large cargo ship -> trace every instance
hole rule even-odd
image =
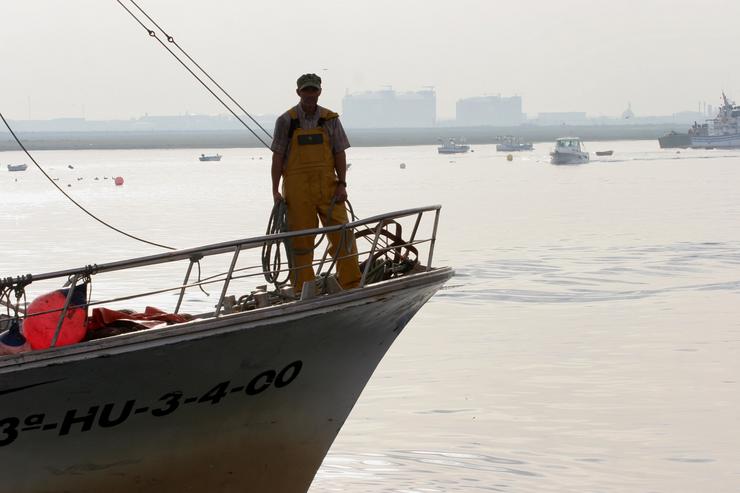
[[[730,101],[724,93],[722,92],[723,104],[720,108],[716,117],[700,125],[695,123],[693,127],[688,131],[691,138],[691,147],[696,148],[740,148],[740,106],[735,105],[733,101]]]

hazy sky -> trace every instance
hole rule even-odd
[[[295,78],[303,72],[317,72],[325,79],[321,104],[341,111],[341,99],[346,91],[376,90],[387,84],[400,91],[436,87],[439,118],[453,118],[457,99],[488,94],[522,95],[527,114],[549,111],[585,111],[593,115],[619,115],[630,100],[636,115],[656,115],[697,108],[701,100],[717,106],[721,90],[740,97],[740,43],[737,30],[740,2],[733,0],[520,0],[505,2],[494,0],[374,0],[272,1],[250,0],[139,0],[140,5],[253,114],[279,113],[295,102]],[[131,118],[145,114],[226,113],[114,0],[0,0],[0,111],[12,119],[85,116],[89,119]]]

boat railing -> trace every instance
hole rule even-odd
[[[230,286],[234,281],[264,277],[273,285],[275,296],[283,296],[283,302],[299,298],[300,293],[284,294],[292,267],[263,261],[260,265],[238,266],[240,253],[259,248],[269,248],[284,249],[290,239],[302,236],[351,231],[357,238],[357,253],[350,253],[344,256],[357,256],[362,268],[361,288],[371,282],[370,275],[375,267],[374,260],[386,254],[415,251],[414,271],[431,270],[441,206],[433,205],[382,214],[347,223],[312,229],[264,235],[130,259],[44,273],[0,278],[0,304],[17,311],[15,316],[35,316],[60,311],[57,335],[68,309],[115,303],[167,293],[176,293],[178,297],[173,313],[179,313],[186,291],[191,288],[201,288],[214,284],[222,284],[212,316],[219,317],[233,308],[234,296],[228,296]],[[129,295],[89,301],[83,305],[71,305],[72,295],[77,285],[88,283],[97,275],[170,263],[188,261],[183,282],[158,289],[153,289]],[[26,315],[20,299],[25,299],[25,290],[33,283],[64,278],[69,289],[64,307]],[[330,259],[328,239],[323,235],[323,252],[317,248],[313,264],[319,279],[325,279],[333,274],[338,258]],[[228,270],[200,279],[200,263],[204,258],[229,254]],[[400,241],[393,235],[383,234],[386,227],[402,222],[414,224],[410,236]],[[426,245],[426,265],[421,263],[422,245]],[[196,265],[199,272],[197,281],[190,281]],[[421,222],[426,216],[424,233],[421,237]],[[285,281],[278,281],[279,276],[285,276]],[[56,344],[56,335],[52,346]],[[397,241],[390,241],[389,236]]]

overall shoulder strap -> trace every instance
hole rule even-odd
[[[293,135],[295,131],[300,125],[299,121],[298,114],[295,108],[291,108],[288,112],[291,119],[289,128],[288,133],[288,140],[291,140]]]
[[[327,121],[338,118],[339,116],[338,114],[330,110],[323,108],[321,110],[320,117],[318,121],[318,125],[319,127],[323,127],[324,123]]]

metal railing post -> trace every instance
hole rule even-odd
[[[56,329],[55,333],[51,342],[51,347],[55,347],[63,324],[64,319],[68,310],[69,305],[75,289],[76,289],[76,283],[78,279],[78,274],[74,274],[71,283],[64,306],[61,313]]]
[[[232,277],[241,248],[241,245],[237,245],[232,260],[229,270],[225,279],[223,288],[218,302],[215,310],[214,315],[217,319],[219,317],[219,313],[223,303],[230,281]]]
[[[177,303],[173,313],[177,314],[178,313],[182,303],[186,289],[186,286],[189,280],[190,275],[195,261],[191,258],[183,283]]]
[[[375,234],[370,252],[369,251],[368,257],[361,279],[360,283],[360,287],[364,287],[367,276],[370,270],[371,264],[373,257],[374,252],[378,242],[385,220],[380,220],[376,229]]]
[[[411,236],[409,240],[409,243],[413,243],[414,240],[423,214],[423,212],[419,212],[417,216],[413,230]]]
[[[427,267],[427,271],[430,271],[432,268],[432,263],[434,248],[436,242],[436,238],[439,218],[440,214],[440,209],[437,209],[436,211],[432,235],[430,242],[429,253]]]

